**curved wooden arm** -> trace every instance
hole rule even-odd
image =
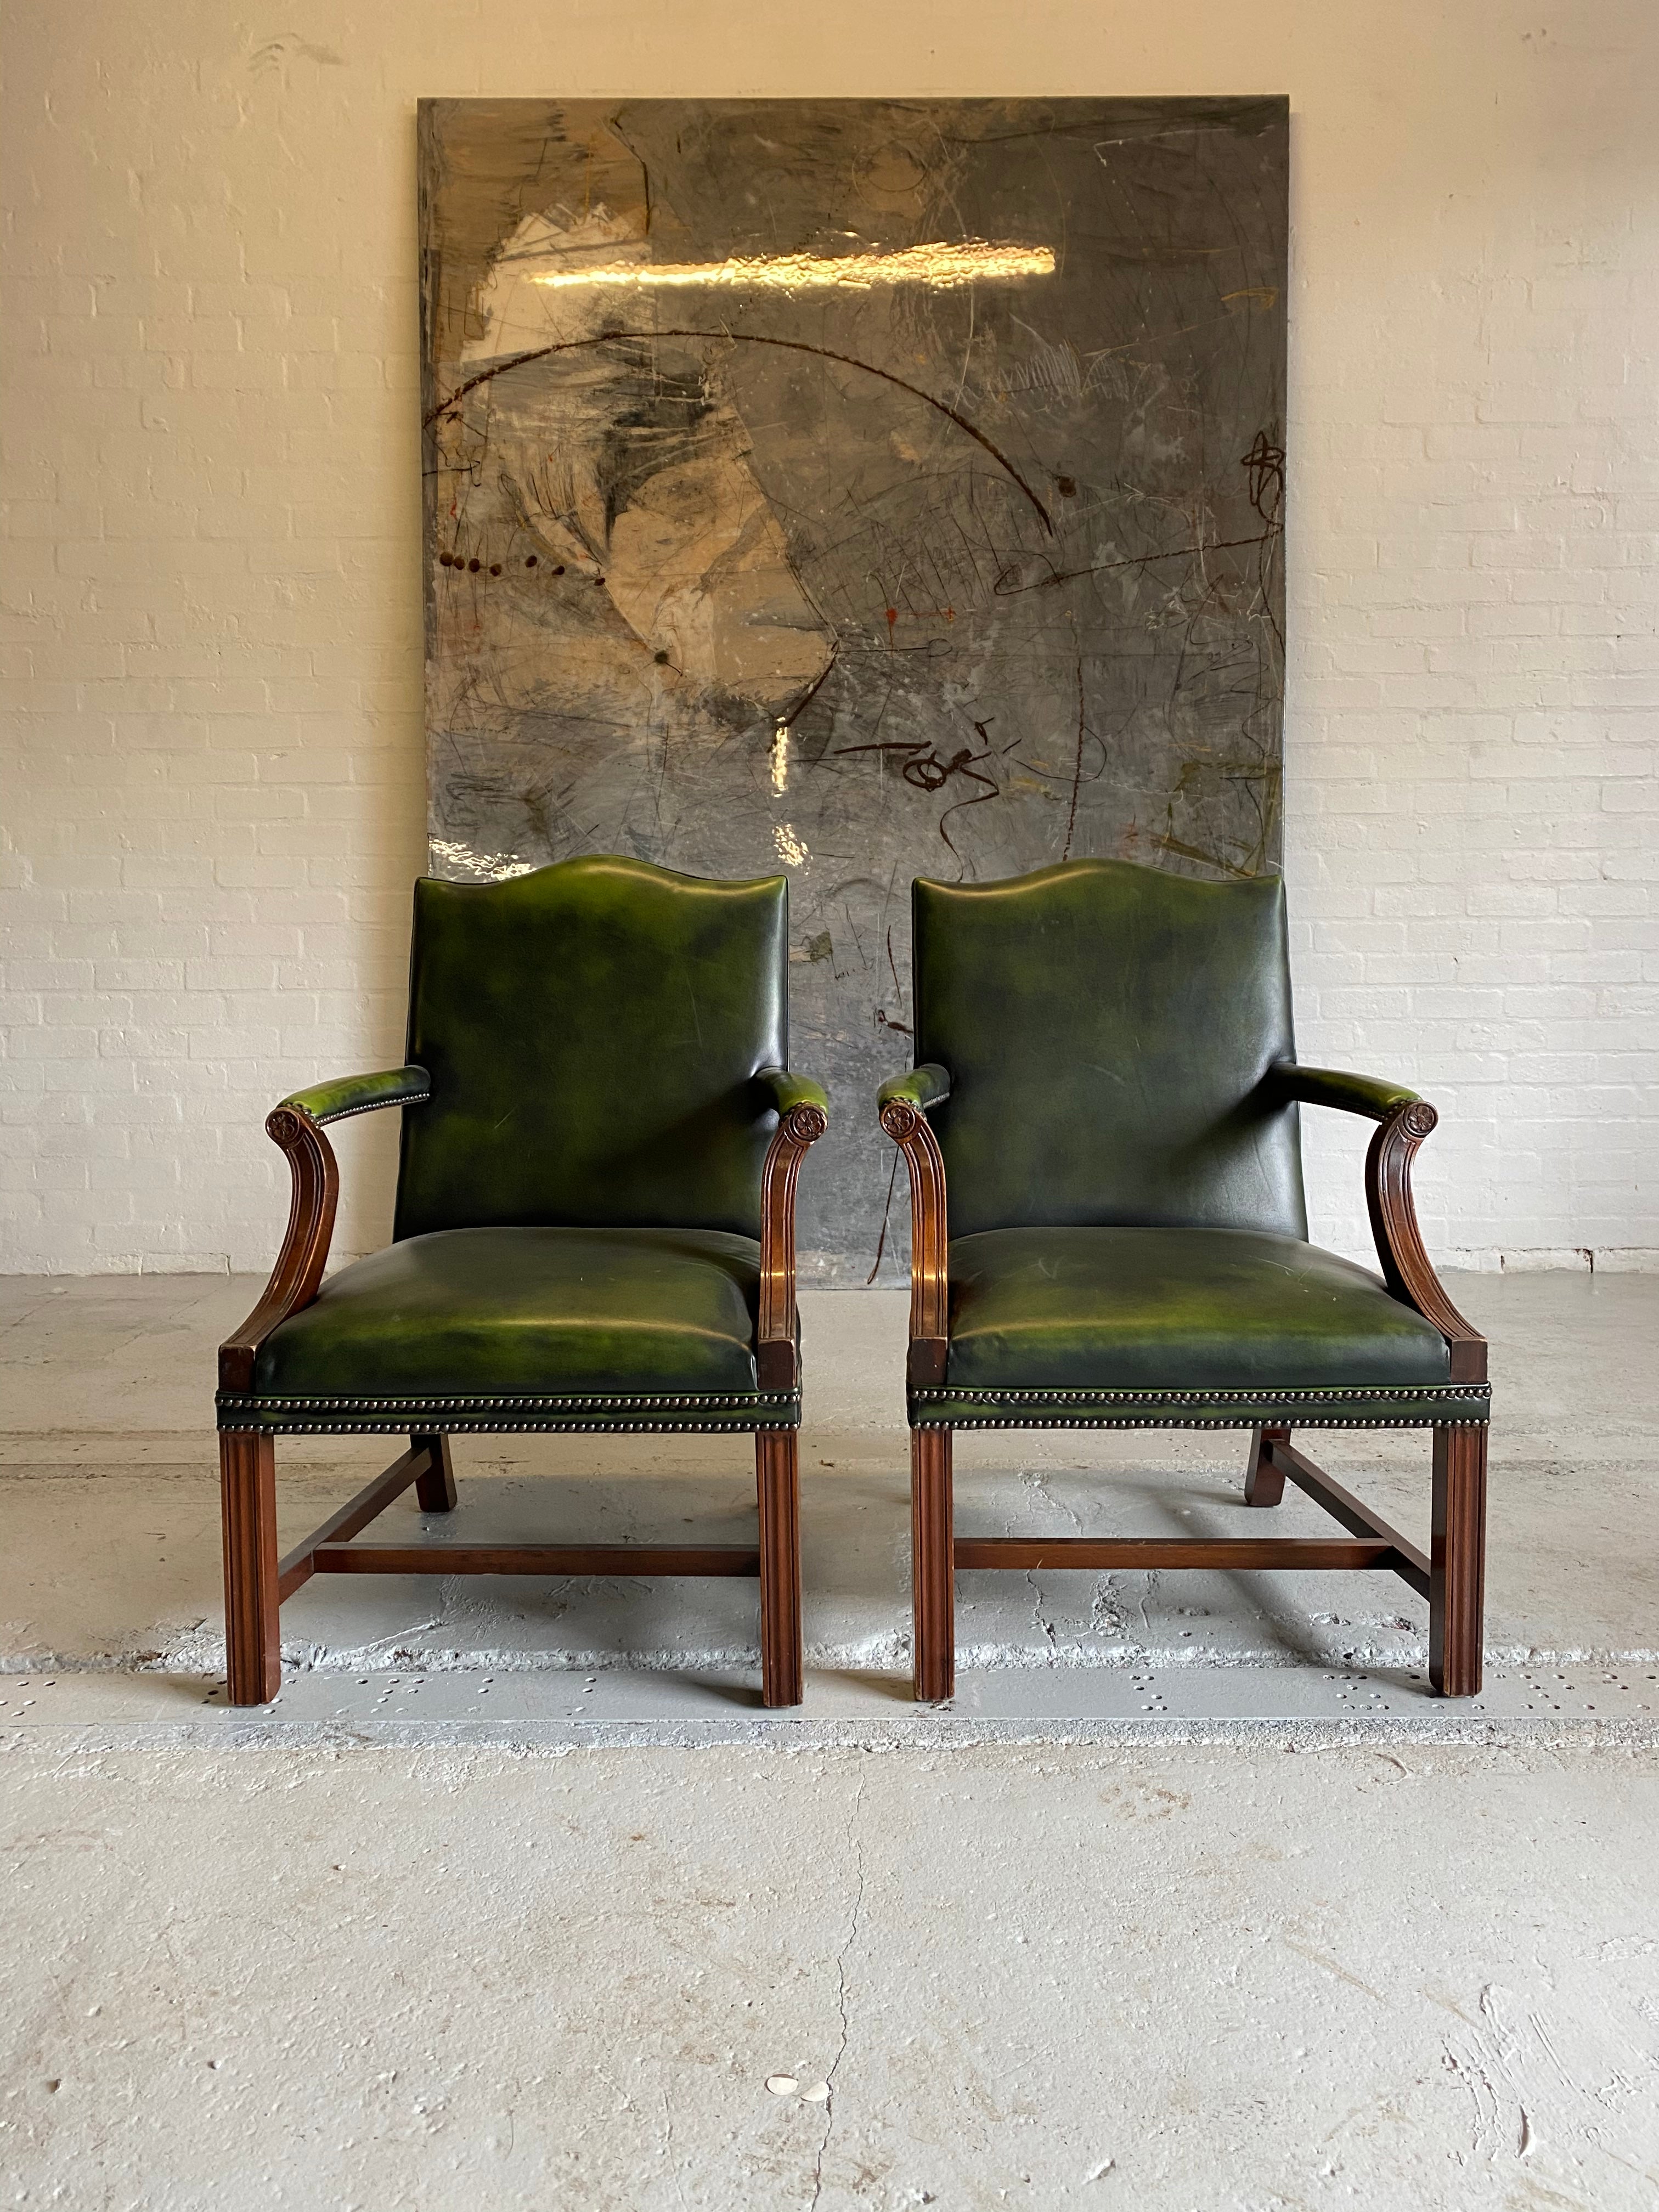
[[[288,1157],[292,1177],[292,1195],[288,1227],[272,1273],[258,1304],[219,1351],[219,1382],[221,1389],[244,1392],[251,1387],[258,1344],[284,1319],[314,1299],[328,1256],[337,1204],[339,1177],[335,1154],[319,1123],[302,1108],[285,1103],[266,1118],[266,1132]]]
[[[287,1231],[269,1282],[254,1310],[219,1349],[219,1379],[222,1390],[245,1391],[251,1388],[258,1346],[276,1326],[315,1298],[327,1261],[337,1212],[339,1182],[337,1160],[322,1125],[386,1106],[410,1107],[430,1097],[430,1079],[425,1067],[411,1064],[401,1068],[336,1079],[289,1096],[266,1117],[265,1130],[289,1158],[293,1192]]]
[[[1411,1189],[1411,1169],[1417,1151],[1438,1122],[1437,1112],[1427,1101],[1414,1098],[1393,1109],[1380,1120],[1366,1158],[1367,1205],[1381,1267],[1391,1294],[1423,1315],[1446,1339],[1450,1351],[1450,1379],[1454,1382],[1482,1382],[1487,1378],[1486,1342],[1455,1310],[1439,1281],[1421,1237]]]
[[[795,1279],[795,1192],[800,1165],[809,1149],[827,1129],[827,1112],[815,1097],[801,1097],[782,1112],[763,1164],[762,1181],[762,1233],[757,1353],[757,1383],[762,1390],[793,1390],[799,1380]]]
[[[933,1385],[945,1382],[948,1340],[948,1250],[945,1175],[942,1154],[922,1105],[903,1096],[885,1097],[880,1110],[881,1125],[903,1153],[909,1177],[912,1214],[911,1311],[908,1376],[912,1384]]]

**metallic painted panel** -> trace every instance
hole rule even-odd
[[[1288,111],[1282,99],[1208,100],[426,101],[420,115],[426,447],[429,817],[434,872],[473,881],[583,852],[615,851],[714,876],[791,872],[793,1064],[828,1079],[842,1107],[802,1188],[803,1271],[860,1280],[874,1260],[893,1160],[865,1103],[909,1054],[908,878],[987,878],[1082,854],[1120,854],[1208,877],[1271,870],[1279,860]]]

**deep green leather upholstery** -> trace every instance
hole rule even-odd
[[[1239,1230],[1048,1226],[1005,1229],[955,1239],[950,1248],[949,1352],[945,1383],[911,1391],[915,1425],[1413,1425],[1485,1417],[1486,1387],[1450,1384],[1448,1345],[1429,1322],[1391,1297],[1378,1277],[1347,1261],[1283,1234]]]
[[[758,1393],[754,1346],[759,1247],[753,1239],[716,1231],[496,1227],[451,1230],[401,1241],[343,1269],[264,1340],[257,1356],[253,1389],[221,1425],[283,1430],[752,1428],[796,1425],[799,1392]]]
[[[799,1425],[799,1390],[757,1387],[757,1348],[762,1167],[781,1115],[828,1106],[822,1086],[787,1069],[787,879],[721,882],[682,876],[627,859],[592,856],[491,885],[421,881],[416,891],[407,1066],[310,1086],[282,1103],[323,1123],[386,1105],[404,1107],[393,1245],[343,1270],[258,1343],[251,1389],[221,1389],[220,1427],[283,1431],[675,1428],[753,1430]]]
[[[489,885],[423,880],[416,884],[407,1060],[430,1071],[431,1102],[405,1115],[394,1234],[400,1239],[445,1228],[543,1224],[696,1227],[759,1236],[759,1173],[773,1126],[774,1098],[754,1078],[763,1066],[787,1067],[787,884],[782,877],[730,884],[681,876],[626,859],[591,856]]]
[[[943,1380],[910,1382],[913,1426],[1419,1425],[1486,1420],[1487,1386],[1450,1382],[1450,1350],[1440,1332],[1372,1273],[1307,1243],[1297,1102],[1333,1106],[1382,1121],[1417,1094],[1392,1083],[1295,1064],[1283,885],[1274,878],[1207,884],[1122,862],[1084,860],[1000,883],[914,884],[916,1067],[882,1086],[881,1103],[900,1099],[927,1112],[945,1163],[949,1304]]]
[[[1204,883],[1115,860],[1065,862],[1014,880],[956,885],[919,879],[913,887],[916,1063],[937,1062],[949,1074],[950,1097],[929,1115],[945,1158],[954,1236],[1033,1223],[1254,1228],[1305,1236],[1297,1109],[1267,1082],[1273,1063],[1294,1060],[1284,896],[1277,877]]]

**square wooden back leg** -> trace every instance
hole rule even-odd
[[[1291,1432],[1287,1426],[1258,1426],[1253,1432],[1244,1489],[1245,1504],[1265,1508],[1278,1505],[1282,1500],[1285,1480],[1283,1471],[1273,1464],[1269,1452],[1273,1443],[1288,1443]]]
[[[428,1467],[416,1480],[416,1494],[420,1510],[424,1513],[453,1510],[458,1502],[448,1435],[410,1434],[410,1449],[428,1453]]]

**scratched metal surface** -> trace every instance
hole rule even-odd
[[[1127,101],[425,101],[420,117],[427,553],[429,827],[434,872],[481,880],[588,850],[629,853],[698,874],[791,876],[793,1060],[831,1084],[838,1113],[802,1187],[805,1267],[823,1280],[863,1280],[876,1257],[893,1158],[871,1110],[876,1083],[908,1060],[908,879],[997,878],[1072,855],[1119,854],[1204,876],[1273,868],[1279,856],[1287,113],[1282,100]]]

